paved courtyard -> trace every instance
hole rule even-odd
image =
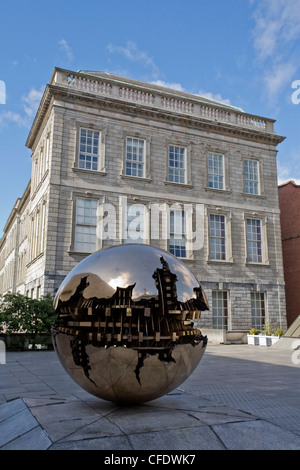
[[[53,351],[19,352],[6,353],[6,364],[0,364],[0,449],[26,449],[77,450],[102,449],[106,451],[162,450],[166,451],[219,450],[244,450],[267,449],[300,450],[300,351],[295,351],[281,340],[277,345],[266,347],[243,345],[209,345],[202,360],[195,371],[181,386],[162,398],[137,406],[120,406],[94,397],[83,390],[68,376]]]

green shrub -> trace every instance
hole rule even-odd
[[[283,336],[283,334],[284,334],[282,329],[278,328],[275,332],[274,335],[276,336],[280,336],[278,337]]]
[[[271,326],[270,322],[266,322],[268,323],[264,324],[261,332],[266,335],[269,336],[271,336],[273,334],[273,330]]]
[[[250,336],[251,335],[257,335],[259,332],[257,329],[253,328],[249,331]]]
[[[49,294],[39,300],[37,299],[32,299],[19,293],[13,293],[9,292],[0,297],[0,332],[13,333],[27,333],[33,335],[49,333],[56,317],[56,316],[53,306],[53,299]]]

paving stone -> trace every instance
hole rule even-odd
[[[128,435],[128,437],[132,445],[134,450],[164,450],[168,451],[175,450],[223,450],[226,448],[209,426],[200,426],[198,427],[177,429],[165,430],[161,431],[135,434]]]
[[[36,426],[36,427],[22,435],[16,439],[4,446],[1,450],[46,450],[53,444],[45,432],[40,426]]]
[[[212,426],[214,431],[222,441],[228,450],[300,450],[300,437],[289,431],[283,429],[268,422],[260,420],[252,421],[238,423],[232,423]]]
[[[141,433],[152,431],[158,431],[162,429],[172,429],[182,427],[189,427],[198,426],[203,423],[196,418],[186,413],[175,409],[171,410],[163,410],[151,408],[150,410],[146,410],[140,411],[136,410],[133,412],[130,410],[120,410],[110,414],[109,419],[112,423],[116,424],[124,433],[129,434],[140,432]]]
[[[82,423],[78,423],[78,429],[71,434],[70,432],[67,436],[60,440],[60,442],[67,441],[73,441],[85,439],[91,439],[107,437],[112,436],[121,435],[125,434],[120,430],[120,428],[112,423],[107,419],[103,417],[99,419],[88,424],[84,424],[82,419]]]
[[[119,450],[132,450],[133,448],[128,439],[127,436],[112,436],[114,437],[95,439],[87,439],[79,441],[72,441],[56,443],[51,446],[49,450],[103,450],[107,451],[110,450],[114,451]]]
[[[51,444],[51,442],[22,399],[20,399],[0,405],[0,416],[3,418],[0,423],[0,448],[5,449],[28,449],[32,448],[34,442],[35,449],[41,449],[48,448]]]

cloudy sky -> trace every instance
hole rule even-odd
[[[25,143],[42,94],[55,66],[75,71],[80,70],[106,71],[131,78],[163,85],[215,99],[241,108],[246,112],[275,119],[275,131],[287,139],[277,147],[278,183],[293,179],[300,185],[300,0],[89,0],[85,2],[58,0],[17,0],[13,2],[1,1],[0,59],[0,156],[2,163],[0,182],[0,225],[2,230],[17,198],[22,195],[30,178],[31,168],[31,154]]]

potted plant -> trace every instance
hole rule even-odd
[[[259,331],[257,329],[253,328],[252,328],[247,335],[248,344],[257,345],[259,344],[259,340],[258,335]]]
[[[283,334],[283,331],[278,328],[274,333],[274,329],[271,326],[270,322],[268,322],[264,325],[263,326],[262,331],[260,335],[259,344],[263,346],[271,346],[279,340],[280,336],[284,335]]]

